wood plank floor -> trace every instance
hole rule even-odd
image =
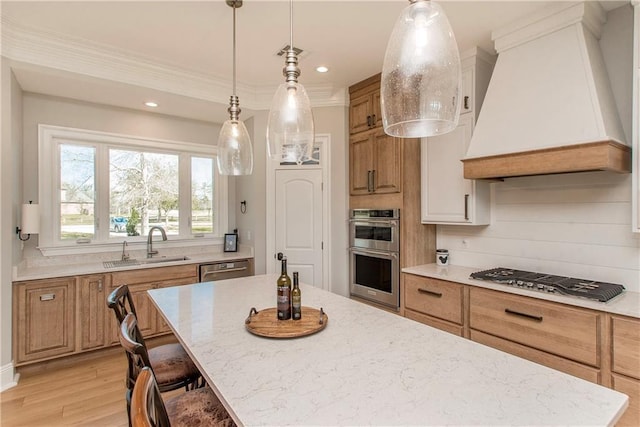
[[[0,394],[0,425],[4,427],[25,426],[42,427],[65,426],[127,426],[125,391],[126,357],[123,352],[112,353],[90,360],[80,361],[72,366],[54,368],[35,373],[30,372],[22,373],[18,385]]]

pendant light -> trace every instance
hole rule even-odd
[[[282,71],[286,79],[284,83],[279,86],[272,101],[267,127],[267,136],[269,156],[280,161],[284,159],[294,161],[299,164],[306,160],[311,158],[314,144],[314,124],[310,101],[303,85],[297,82],[300,72],[297,56],[293,44],[293,1],[290,0],[290,42],[286,53],[285,66]]]
[[[442,8],[435,2],[428,0],[409,0],[411,4],[403,10],[394,27],[386,49],[381,80],[381,103],[384,132],[395,137],[412,138],[433,136],[449,132],[457,126],[460,111],[461,71],[460,59],[456,41],[449,22]]]
[[[243,0],[227,0],[226,4],[233,8],[233,93],[230,99],[230,105],[228,109],[230,116],[229,120],[225,121],[220,132],[218,139],[218,147],[217,162],[220,175],[251,175],[253,168],[253,157],[251,140],[245,125],[239,118],[241,110],[239,106],[239,100],[236,94],[236,9],[242,6]]]

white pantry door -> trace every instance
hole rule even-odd
[[[275,235],[276,253],[281,252],[287,257],[288,271],[289,276],[293,279],[293,271],[299,272],[300,281],[321,288],[323,284],[323,256],[322,252],[323,224],[322,169],[276,169],[275,174]],[[280,271],[281,267],[277,266],[276,271]]]

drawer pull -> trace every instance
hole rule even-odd
[[[46,294],[40,295],[40,301],[48,301],[56,299],[55,298],[55,294],[53,293],[49,293],[51,294]]]
[[[543,316],[539,316],[523,313],[506,308],[505,313],[521,317],[539,322],[543,322]]]
[[[422,288],[418,288],[418,292],[424,294],[425,294],[439,298],[442,297],[442,293],[440,293],[432,291]]]

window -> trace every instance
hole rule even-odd
[[[115,242],[143,240],[151,226],[162,226],[171,240],[186,240],[205,237],[221,240],[226,230],[226,178],[217,175],[215,147],[174,141],[163,141],[40,125],[40,200],[45,218],[40,235],[40,246],[46,248],[95,245]]]

